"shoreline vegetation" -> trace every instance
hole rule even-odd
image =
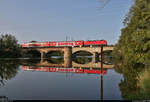
[[[134,0],[134,3],[130,9],[129,13],[126,16],[123,23],[124,24],[124,28],[121,29],[121,35],[119,40],[117,44],[115,45],[114,54],[113,54],[116,60],[118,61],[122,60],[124,64],[129,64],[135,66],[140,64],[141,65],[145,66],[145,65],[150,63],[150,0]]]
[[[122,80],[121,81],[119,85],[120,89],[121,90],[123,99],[132,100],[149,100],[150,98],[150,80],[149,82],[150,76],[150,28],[150,0],[134,0],[134,3],[130,9],[129,13],[126,16],[123,23],[124,23],[124,28],[122,28],[120,38],[118,42],[115,46],[115,48],[112,55],[114,56],[115,71],[123,75],[124,79]]]

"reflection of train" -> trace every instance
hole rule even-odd
[[[103,74],[101,73],[105,74],[108,72],[105,70],[101,71],[103,70],[97,69],[99,70],[91,69],[86,69],[72,68],[62,68],[48,67],[36,67],[36,68],[33,66],[34,67],[30,66],[22,66],[22,69],[26,71],[29,70],[34,71],[38,71],[53,72],[64,72],[77,73],[81,73],[96,74]]]
[[[92,46],[90,45],[94,46],[107,45],[107,41],[105,40],[93,40],[91,41],[60,41],[46,42],[37,42],[25,43],[20,46],[25,47],[57,47],[70,46],[74,47],[78,46],[82,47],[80,46]]]

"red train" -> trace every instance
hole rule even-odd
[[[107,45],[107,41],[105,40],[98,40],[86,41],[80,40],[82,41],[59,41],[45,42],[39,42],[25,43],[20,45],[23,47],[57,47],[70,46],[74,47],[81,46],[79,47],[86,46],[94,46]]]

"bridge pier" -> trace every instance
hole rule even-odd
[[[95,51],[93,54],[92,62],[95,63],[96,63],[96,55],[97,55]]]
[[[72,56],[72,48],[70,47],[65,47],[64,50],[64,67],[67,67],[65,68],[70,67],[72,66],[72,58],[71,60]]]
[[[41,51],[40,54],[41,52],[41,62],[44,62],[44,60],[46,53]]]

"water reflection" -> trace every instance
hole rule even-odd
[[[92,61],[92,56],[75,56],[77,57],[73,58],[73,61],[79,64],[86,64]]]
[[[68,67],[66,64],[68,64],[67,61],[65,64],[64,62],[63,58],[48,58],[50,59],[46,59],[42,60],[43,61],[36,59],[38,60],[32,61],[32,59],[29,60],[28,59],[24,60],[21,61],[22,65],[26,65],[39,66],[47,66],[51,67],[49,66],[54,67],[66,67],[66,68],[75,67],[90,68],[101,68],[101,62],[98,62],[96,63],[92,61],[91,62],[88,60],[83,60],[85,63],[84,64],[80,62],[80,63],[74,61],[74,59],[70,64],[69,62],[70,66]],[[109,68],[110,69],[114,67],[114,65],[108,64],[103,63],[103,67],[105,68]],[[31,60],[31,62],[29,61]]]
[[[111,56],[104,56],[104,64],[112,65],[113,63],[113,57]]]
[[[7,80],[9,80],[14,77],[15,77],[18,71],[19,63],[19,61],[17,60],[0,60],[0,86],[3,86]]]
[[[61,73],[59,72],[64,73],[69,73],[84,74],[97,74],[101,75],[100,80],[101,80],[100,83],[101,83],[100,86],[101,84],[100,89],[100,93],[101,97],[100,95],[100,100],[103,100],[103,75],[106,75],[107,73],[107,69],[99,68],[83,68],[79,67],[81,68],[77,67],[66,68],[62,67],[51,67],[39,66],[41,67],[36,66],[32,66],[26,65],[27,66],[22,66],[22,69],[25,71],[29,71],[36,72],[34,71],[43,72],[57,72]]]
[[[61,56],[53,56],[47,59],[44,60],[46,60],[50,63],[56,64],[60,64],[64,63],[64,58]]]
[[[65,87],[65,90],[62,91],[68,90],[68,87],[75,87],[81,90],[83,94],[86,90],[91,91],[87,89],[89,88],[89,83],[93,89],[93,83],[91,79],[89,79],[93,77],[85,76],[88,80],[83,83],[81,82],[85,80],[77,79],[79,77],[73,77],[74,74],[79,75],[80,78],[82,78],[84,74],[85,75],[98,75],[98,76],[100,80],[98,81],[96,80],[94,85],[99,85],[98,89],[99,94],[98,98],[102,100],[110,98],[112,99],[116,96],[113,94],[117,94],[115,99],[121,99],[120,96],[117,96],[119,92],[114,93],[114,90],[111,95],[108,94],[112,92],[109,89],[109,87],[113,90],[114,84],[111,84],[117,80],[119,80],[117,84],[121,92],[122,98],[125,99],[130,100],[145,99],[149,100],[150,98],[150,66],[145,67],[138,65],[139,66],[125,65],[123,63],[119,63],[115,64],[115,67],[112,67],[112,65],[107,65],[103,64],[104,69],[101,69],[100,64],[101,63],[95,63],[91,62],[83,64],[77,63],[73,61],[72,62],[72,67],[69,68],[65,67],[61,61],[57,61],[61,63],[57,63],[59,64],[48,62],[46,58],[44,62],[40,62],[42,61],[38,59],[36,60],[27,59],[25,60],[18,61],[14,60],[6,60],[8,61],[1,60],[0,63],[0,76],[1,80],[0,81],[1,88],[0,96],[5,95],[3,94],[4,92],[8,98],[9,96],[12,100],[12,94],[10,95],[5,93],[12,93],[8,90],[11,86],[11,90],[15,89],[16,92],[21,82],[22,83],[20,87],[24,87],[19,89],[23,90],[21,92],[22,93],[27,93],[21,96],[20,97],[20,91],[17,98],[16,99],[19,97],[23,98],[24,97],[31,99],[32,99],[27,91],[30,86],[32,91],[37,91],[38,89],[32,90],[33,86],[38,86],[39,89],[44,82],[45,83],[48,85],[46,89],[40,90],[44,93],[47,92],[46,96],[51,98],[48,99],[57,99],[58,95],[53,92],[60,92],[62,89],[58,90],[60,84],[63,84],[63,88]],[[22,73],[15,79],[17,79],[14,85],[10,84],[10,86],[6,85],[6,81],[11,79],[14,78],[19,70],[19,66],[21,62],[21,69],[26,73]],[[115,77],[114,78],[114,73],[112,74],[109,73],[109,69],[113,69],[111,68],[115,68],[115,71],[123,75],[123,77],[120,82],[119,75]],[[67,75],[66,76],[71,74],[72,82],[71,80],[63,79],[61,78],[63,73]],[[74,89],[70,88],[72,91],[67,91],[69,95],[70,94],[77,95],[78,91],[76,94],[71,93],[78,89]],[[54,91],[50,94],[56,94],[52,97],[53,96],[48,96],[50,92],[45,90],[52,90]],[[87,84],[83,86],[81,88],[80,87],[76,87],[76,85],[80,85],[84,84],[85,83]],[[58,96],[65,100],[68,96],[61,97],[61,94],[60,96]],[[45,95],[45,94],[40,97],[39,98],[44,99]],[[37,95],[30,95],[38,99]],[[51,85],[55,88],[50,88],[49,85]],[[84,91],[83,93],[82,91],[83,88],[86,87]],[[87,93],[87,97],[91,97]],[[5,84],[6,88],[3,88]],[[79,96],[76,97],[80,97],[81,93]],[[43,74],[39,73],[43,72]],[[56,96],[56,98],[52,98]],[[28,87],[25,86],[28,85]],[[47,73],[52,73],[50,74]],[[34,84],[33,82],[34,79]]]
[[[107,69],[102,69],[104,70],[99,69],[85,68],[76,68],[74,67],[70,68],[56,67],[45,67],[41,66],[43,67],[31,66],[22,66],[22,69],[25,71],[35,71],[50,72],[58,72],[71,73],[84,74],[82,73],[91,74],[103,74],[103,75],[107,74]]]
[[[72,62],[72,66],[68,68],[66,67],[65,66],[63,62],[64,62],[63,59],[63,57],[57,57],[59,56],[51,58],[47,59],[43,59],[45,60],[43,62],[39,61],[40,60],[30,62],[31,58],[30,60],[26,60],[22,61],[22,69],[27,71],[31,70],[34,71],[38,71],[53,72],[64,72],[68,73],[66,72],[73,73],[81,73],[96,74],[102,74],[100,73],[106,74],[107,72],[107,68],[113,68],[113,65],[108,65],[108,66],[104,64],[104,68],[102,73],[101,65],[100,61],[99,63],[90,63],[90,61],[88,60],[84,60],[85,62],[85,64],[80,64],[83,62],[77,63],[73,61]],[[73,59],[77,61],[79,59]],[[87,57],[87,58],[91,58],[92,59],[91,57]],[[33,62],[35,63],[32,63]]]
[[[72,73],[79,74],[96,74],[101,76],[99,76],[100,78],[100,90],[99,88],[100,92],[100,100],[103,100],[104,99],[103,94],[103,81],[104,75],[108,74],[107,73],[107,69],[112,68],[114,67],[111,65],[105,65],[104,63],[104,68],[101,67],[103,67],[100,62],[96,63],[84,59],[85,63],[84,64],[81,62],[80,61],[82,60],[74,59],[75,60],[75,61],[73,61],[72,62],[72,67],[69,68],[65,67],[64,63],[63,62],[63,58],[61,57],[57,58],[59,57],[53,57],[52,59],[52,57],[48,59],[45,59],[45,61],[38,63],[30,65],[27,64],[29,63],[24,63],[22,64],[22,68],[24,71],[35,72],[48,72],[65,73],[70,73],[74,74]],[[86,58],[92,59],[92,57],[88,57]],[[77,63],[75,62],[76,60],[77,62],[79,61],[80,63]],[[77,57],[80,58],[80,57],[81,56]],[[47,61],[50,60],[52,61]],[[53,63],[54,62],[56,63]]]
[[[121,99],[120,96],[114,94],[119,94],[119,92],[113,93],[109,92],[109,88],[110,90],[115,84],[117,85],[113,78],[111,73],[115,73],[111,71],[113,70],[108,70],[113,68],[113,66],[111,65],[103,65],[104,69],[101,69],[101,65],[98,61],[98,63],[91,62],[83,64],[77,63],[73,61],[72,62],[72,67],[65,67],[63,62],[59,61],[55,61],[62,59],[53,57],[53,59],[44,59],[44,61],[31,59],[21,60],[20,73],[14,78],[17,80],[11,80],[12,83],[7,84],[4,88],[0,88],[1,92],[0,91],[0,96],[5,95],[11,99],[63,99],[94,99],[100,100],[107,99]],[[67,78],[68,78],[68,75],[71,75],[68,80],[64,78],[65,73]],[[16,67],[16,73],[19,65],[16,66]],[[117,75],[114,77],[118,78],[119,74],[117,77]],[[9,61],[5,63],[12,62],[10,61]],[[13,67],[9,68],[12,70]],[[52,60],[51,62],[47,60]],[[60,62],[61,63],[56,63],[56,62]]]
[[[89,55],[74,55],[73,54],[72,59],[75,63],[82,64],[87,64],[93,61],[95,63],[99,63],[101,58],[101,56],[98,56],[96,53],[96,58],[93,57],[95,56]],[[44,59],[51,63],[57,64],[64,63],[64,56],[57,56],[59,55],[55,56],[54,55],[46,58]],[[113,58],[110,52],[105,52],[104,54],[104,58],[103,63],[108,65],[112,65],[113,63]]]
[[[132,65],[126,65],[122,62],[119,62],[121,63],[115,65],[115,70],[119,73],[123,74],[124,79],[122,79],[120,83],[117,85],[119,86],[122,93],[122,97],[125,99],[130,100],[136,100],[140,99],[141,101],[141,99],[148,100],[150,99],[150,66],[145,67],[141,65],[134,66]]]
[[[26,58],[28,59],[21,59],[20,62],[23,63],[27,63],[29,65],[33,65],[39,63],[40,63],[41,59],[37,58],[33,59],[34,58],[30,59]]]
[[[12,101],[6,96],[0,96],[0,101],[3,102],[7,102]]]

